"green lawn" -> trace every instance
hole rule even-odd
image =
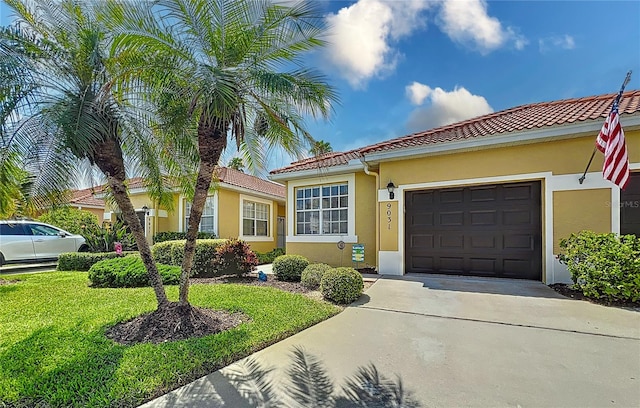
[[[273,289],[229,284],[192,286],[190,300],[196,306],[244,312],[253,320],[226,332],[201,338],[155,345],[149,343],[125,347],[104,337],[106,328],[118,322],[155,309],[155,300],[151,288],[123,289],[96,289],[88,287],[87,273],[77,272],[68,273],[56,272],[28,275],[3,276],[4,279],[21,279],[18,284],[0,285],[0,405],[90,406],[94,407],[135,406],[146,400],[186,383],[331,316],[340,311],[337,307],[302,296]],[[177,287],[173,286],[167,290],[170,299],[177,300]]]

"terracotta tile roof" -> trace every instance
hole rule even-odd
[[[283,199],[285,198],[285,189],[284,185],[270,181],[229,168],[225,167],[218,167],[216,174],[219,182],[259,192],[277,197]]]
[[[609,112],[616,93],[595,96],[524,105],[485,115],[460,122],[424,131],[382,142],[344,153],[333,153],[333,157],[327,158],[322,156],[292,163],[291,165],[271,172],[275,174],[342,165],[347,163],[346,156],[354,158],[369,154],[441,143],[467,140],[504,133],[519,132],[595,120],[603,120]],[[632,90],[624,93],[619,108],[622,119],[625,114],[632,114],[640,111],[640,90]]]
[[[97,198],[93,195],[102,192],[102,185],[97,187],[71,191],[71,197],[68,204],[79,206],[105,207],[105,201]]]
[[[358,159],[363,155],[357,150],[352,150],[347,152],[332,152],[294,162],[289,166],[271,171],[270,174],[275,174],[306,170],[321,169],[326,167],[330,167],[348,164],[349,160]]]
[[[219,182],[277,197],[283,199],[285,198],[285,187],[281,184],[270,181],[229,168],[225,167],[218,167],[214,176],[214,181],[216,178]],[[128,189],[145,188],[143,178],[136,178],[128,179]]]

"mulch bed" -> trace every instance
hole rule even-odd
[[[285,291],[296,293],[305,294],[312,291],[305,287],[299,282],[287,282],[276,280],[275,276],[271,275],[267,275],[267,281],[262,281],[258,280],[257,276],[251,275],[244,277],[238,277],[230,276],[210,278],[190,278],[190,284],[210,284],[231,283],[255,286],[272,287]]]
[[[118,324],[108,329],[106,333],[107,337],[121,344],[152,343],[160,343],[210,335],[230,329],[250,320],[248,316],[241,313],[231,313],[223,311],[216,311],[204,308],[200,308],[188,305],[184,307],[172,302],[167,306]]]
[[[362,274],[377,274],[377,272],[375,268],[373,267],[365,267],[361,268],[356,268],[357,271]]]
[[[549,287],[553,289],[560,294],[566,297],[578,300],[582,300],[587,301],[598,304],[615,307],[628,308],[640,309],[640,301],[637,302],[610,301],[605,299],[599,299],[586,297],[583,293],[573,288],[572,285],[565,284],[559,283],[549,285]]]

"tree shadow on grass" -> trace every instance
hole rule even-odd
[[[4,395],[9,389],[19,400],[0,400],[0,406],[101,406],[108,405],[109,390],[112,386],[118,366],[123,354],[124,348],[106,339],[101,332],[83,333],[77,328],[58,330],[51,327],[45,327],[34,332],[28,337],[12,345],[0,355],[0,375],[5,383]]]
[[[276,376],[273,368],[265,367],[253,358],[247,359],[230,368],[223,375],[228,384],[224,384],[225,394],[229,396],[228,385],[232,385],[235,392],[233,393],[234,407],[245,407],[338,408],[418,408],[422,405],[413,397],[412,392],[405,389],[399,376],[394,381],[381,374],[373,363],[363,367],[358,367],[353,375],[349,377],[340,385],[336,385],[320,360],[299,347],[295,347],[291,354],[291,363],[284,376]],[[222,403],[226,406],[230,401],[224,398]]]

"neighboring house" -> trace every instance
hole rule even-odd
[[[625,131],[632,174],[631,183],[624,192],[601,176],[603,157],[598,151],[583,184],[579,181],[594,148],[596,138],[612,105],[614,94],[524,105],[342,153],[335,152],[296,162],[287,167],[272,171],[270,178],[287,185],[287,253],[301,254],[317,262],[351,265],[352,244],[364,244],[366,265],[375,265],[381,274],[434,273],[532,279],[550,283],[570,281],[566,267],[557,261],[560,239],[585,229],[601,232],[640,233],[640,90],[624,93],[619,109],[621,122]],[[342,240],[347,245],[341,252],[336,245]]]
[[[222,238],[238,238],[248,242],[254,251],[267,252],[277,247],[285,247],[285,191],[283,185],[259,178],[230,168],[219,167],[214,176],[216,190],[207,198],[200,225],[200,231],[211,232]],[[147,239],[151,242],[153,235],[159,232],[179,231],[186,232],[191,204],[177,189],[174,194],[172,209],[162,208],[150,199],[144,186],[142,179],[136,178],[128,182],[129,193],[133,204],[145,229]],[[104,215],[105,221],[115,221],[118,211],[107,204]]]
[[[97,216],[99,225],[102,225],[105,208],[105,203],[103,199],[96,197],[96,194],[100,194],[102,191],[102,187],[97,187],[71,191],[72,196],[69,202],[69,207],[87,211]]]

